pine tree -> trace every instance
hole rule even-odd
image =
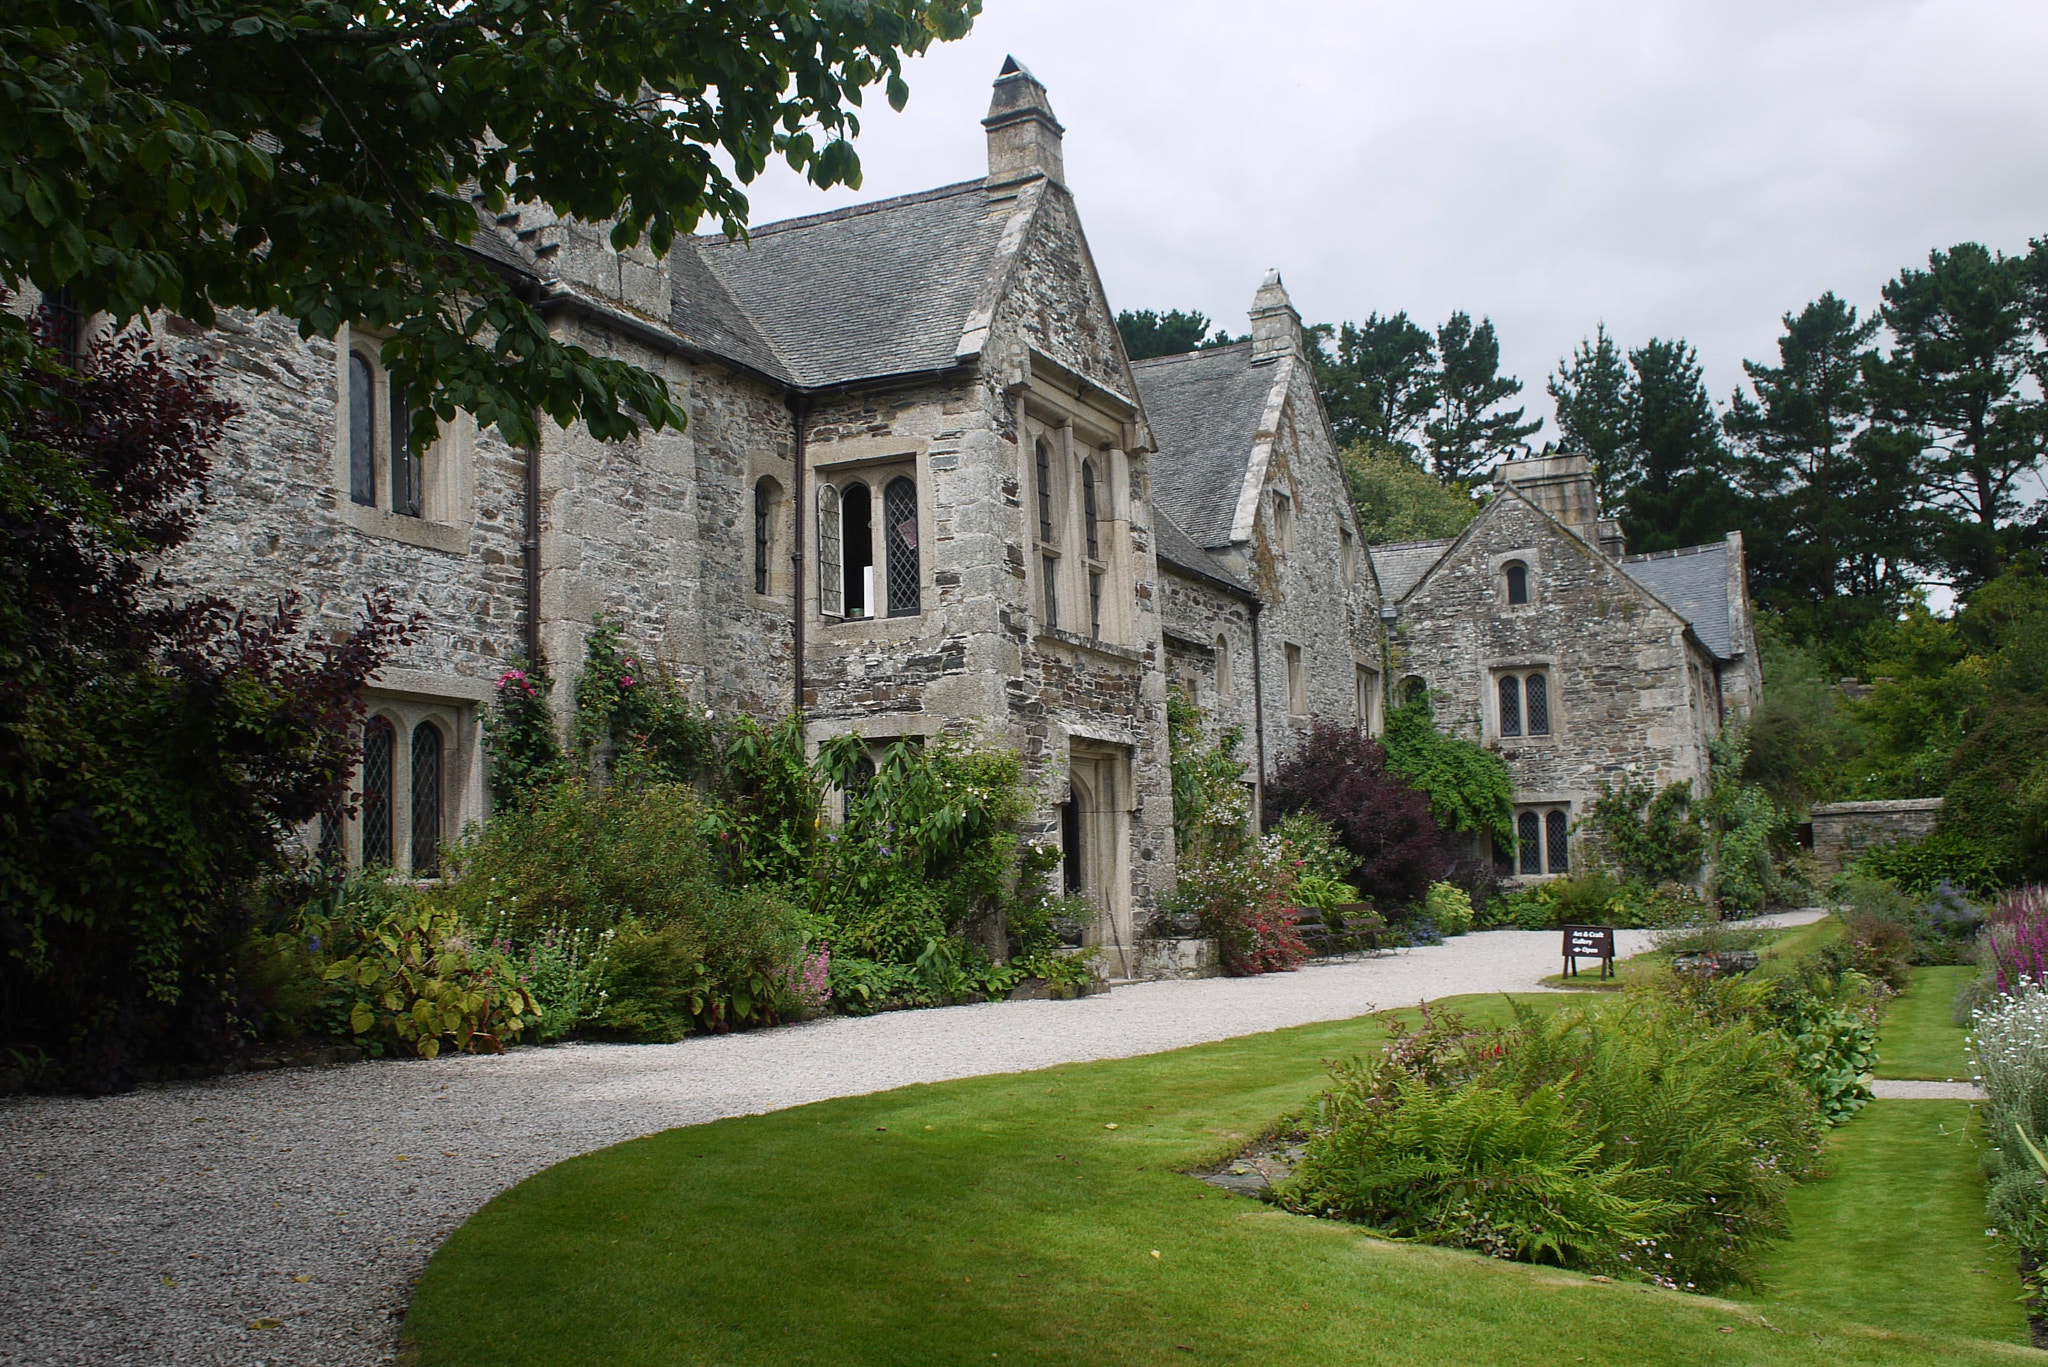
[[[2038,260],[2047,252],[2038,242],[2029,258],[2010,258],[1972,242],[1929,254],[1928,270],[1905,269],[1883,288],[1882,318],[1893,339],[1890,356],[1871,370],[1881,415],[1918,431],[1924,443],[1925,499],[1936,538],[1929,555],[1961,585],[1993,579],[2021,542],[2018,524],[2029,511],[2021,501],[2048,443],[2048,409],[2027,382],[2048,372],[2037,326],[2029,317],[2028,284],[2043,269]]]
[[[1523,422],[1525,408],[1494,412],[1497,406],[1522,392],[1519,379],[1499,374],[1499,343],[1490,318],[1474,324],[1468,314],[1458,310],[1437,331],[1437,405],[1425,428],[1431,471],[1444,483],[1466,482],[1492,464],[1528,450],[1525,439],[1541,428],[1541,420]]]
[[[1725,432],[1741,447],[1734,464],[1748,501],[1745,517],[1750,562],[1759,601],[1800,617],[1794,628],[1822,630],[1896,607],[1910,586],[1906,565],[1916,558],[1917,441],[1894,428],[1874,423],[1868,374],[1878,358],[1873,341],[1880,324],[1830,293],[1783,319],[1777,366],[1745,361],[1750,392],[1737,391],[1724,421]]]
[[[1366,442],[1414,456],[1422,427],[1436,403],[1436,340],[1402,312],[1387,316],[1371,313],[1363,323],[1321,324],[1311,329],[1311,361],[1339,445]]]
[[[1629,437],[1632,378],[1621,352],[1602,324],[1598,326],[1595,337],[1582,342],[1568,361],[1563,361],[1545,386],[1553,400],[1560,434],[1556,448],[1562,454],[1587,456],[1591,465],[1598,499],[1603,508],[1618,508],[1636,473]]]
[[[1622,500],[1621,521],[1631,551],[1672,549],[1717,540],[1740,524],[1740,509],[1732,484],[1729,457],[1694,348],[1682,340],[1653,339],[1628,353],[1632,372],[1629,437],[1636,473]]]

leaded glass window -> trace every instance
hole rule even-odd
[[[1542,828],[1537,812],[1523,811],[1517,818],[1518,851],[1520,872],[1525,875],[1540,875],[1542,871]]]
[[[1499,717],[1499,734],[1504,737],[1518,737],[1522,735],[1522,714],[1519,677],[1511,675],[1501,676],[1498,683]]]
[[[393,513],[419,518],[423,511],[423,471],[421,457],[413,451],[410,438],[411,416],[406,387],[394,377],[389,384],[390,400],[389,428],[392,457]]]
[[[373,369],[368,359],[353,350],[348,357],[348,432],[349,436],[351,501],[359,505],[375,507],[376,503],[375,444],[375,389]]]
[[[1098,528],[1097,487],[1093,461],[1084,461],[1082,467],[1084,529],[1087,555],[1092,559],[1100,559]]]
[[[1059,627],[1057,576],[1058,559],[1052,555],[1041,556],[1041,572],[1043,583],[1044,623],[1049,629]]]
[[[819,604],[822,615],[841,616],[844,610],[842,571],[843,557],[841,523],[841,501],[838,489],[834,485],[826,484],[819,487],[817,496],[818,578]]]
[[[1547,736],[1551,731],[1550,712],[1546,676],[1540,673],[1530,673],[1525,680],[1527,733],[1532,736]]]
[[[442,823],[442,738],[437,726],[423,722],[413,730],[411,750],[411,865],[414,876],[429,877],[437,875]]]
[[[756,594],[767,595],[770,588],[770,566],[773,499],[769,480],[763,479],[757,482],[754,492],[754,586]]]
[[[899,476],[889,482],[884,491],[885,542],[889,617],[917,615],[921,610],[921,582],[918,533],[918,512],[916,486],[910,478]]]
[[[1042,439],[1035,443],[1035,489],[1040,543],[1052,544],[1054,538],[1054,526],[1052,496],[1052,466],[1050,445]]]
[[[1103,584],[1103,574],[1098,571],[1091,571],[1089,575],[1089,584],[1091,627],[1091,634],[1099,639],[1101,635],[1101,604]]]
[[[374,716],[366,723],[364,731],[362,775],[361,860],[363,865],[388,865],[393,861],[394,821],[393,785],[395,757],[395,731],[389,720]]]
[[[1546,854],[1548,872],[1559,875],[1569,873],[1568,826],[1566,813],[1561,810],[1552,810],[1545,815]]]

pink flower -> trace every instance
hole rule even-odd
[[[633,686],[635,680],[630,676],[621,677],[620,684],[621,688],[629,688]]]

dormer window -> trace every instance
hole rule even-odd
[[[1508,605],[1524,605],[1530,602],[1529,587],[1529,569],[1525,562],[1517,560],[1508,562],[1504,567],[1505,585]]]

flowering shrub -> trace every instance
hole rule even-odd
[[[485,717],[485,742],[494,804],[501,810],[530,799],[532,795],[567,775],[561,742],[549,702],[551,682],[543,668],[532,666],[506,670],[496,682],[493,707]]]
[[[1242,841],[1211,840],[1183,853],[1175,889],[1164,901],[1168,915],[1192,918],[1200,936],[1218,941],[1226,971],[1237,976],[1295,969],[1308,958],[1308,948],[1297,930],[1298,914],[1290,903],[1297,871],[1290,847],[1276,835],[1253,840],[1247,836]]]
[[[1999,993],[2015,992],[2027,985],[2048,985],[2048,890],[2036,884],[2009,892],[1989,915],[1984,937],[1984,948]]]
[[[1465,890],[1451,883],[1439,882],[1431,886],[1424,902],[1423,917],[1434,924],[1442,936],[1456,936],[1468,933],[1473,928],[1474,910],[1470,896]]]
[[[820,942],[792,972],[791,988],[801,1009],[811,1011],[822,1010],[829,1006],[832,996],[830,981],[831,958],[829,945]]]
[[[2028,1149],[2048,1133],[2048,990],[2036,976],[2016,979],[2010,990],[1998,996],[1974,1015],[1971,1042],[1975,1079],[1986,1095],[1985,1132],[1994,1147],[1985,1164],[1988,1182],[1987,1207],[1992,1222],[2037,1268],[2048,1261],[2048,1183]]]

